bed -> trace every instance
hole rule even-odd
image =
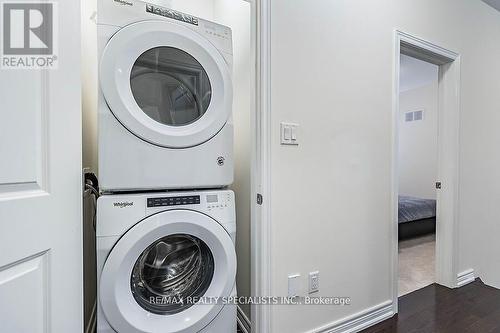
[[[436,229],[436,200],[419,198],[408,196],[399,196],[398,219],[398,235],[399,239],[403,239],[434,233]]]

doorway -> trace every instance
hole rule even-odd
[[[437,198],[436,187],[438,151],[438,78],[439,66],[407,55],[401,54],[400,59],[399,107],[398,132],[398,164],[399,168],[398,177],[398,241],[399,262],[398,296],[402,296],[431,284],[435,282],[435,236],[437,220],[436,216]]]
[[[435,226],[435,261],[434,270],[436,283],[452,288],[457,286],[456,256],[457,230],[458,175],[459,121],[460,98],[459,94],[460,78],[460,58],[458,54],[443,47],[400,31],[396,31],[395,46],[394,96],[393,115],[393,144],[392,175],[393,187],[392,194],[393,220],[392,236],[393,256],[393,307],[397,313],[397,301],[400,294],[399,287],[399,218],[400,194],[402,187],[409,191],[400,177],[402,164],[400,158],[401,136],[402,132],[401,123],[405,120],[422,121],[426,116],[426,111],[421,108],[408,109],[404,115],[405,119],[401,119],[401,79],[402,67],[400,61],[401,57],[416,62],[420,62],[436,66],[437,75],[436,92],[436,124],[437,134],[436,138],[435,181],[436,190],[434,199],[428,198],[436,201]],[[431,245],[427,247],[427,252],[433,252]],[[433,221],[426,221],[432,226]],[[430,243],[434,241],[431,236]],[[413,192],[422,194],[423,192]]]

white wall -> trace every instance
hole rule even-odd
[[[287,274],[301,272],[303,293],[307,286],[306,276],[309,271],[320,270],[320,296],[351,296],[351,306],[281,306],[272,308],[272,332],[305,332],[347,317],[392,299],[391,270],[391,152],[393,83],[394,59],[394,30],[399,29],[461,53],[461,116],[459,258],[459,271],[474,267],[486,282],[500,286],[500,266],[498,262],[500,226],[497,219],[500,214],[500,154],[498,150],[500,114],[500,42],[500,14],[480,1],[461,0],[379,1],[341,0],[335,1],[271,0],[271,78],[272,137],[271,166],[272,290],[275,295],[287,295]],[[279,146],[279,125],[281,121],[297,122],[301,127],[300,145],[296,147]]]
[[[437,162],[438,153],[437,138],[438,132],[438,93],[437,68],[434,82],[426,86],[410,90],[400,93],[399,140],[399,194],[431,199],[436,199],[435,183],[437,179],[438,161]],[[406,122],[404,113],[423,110],[424,114],[423,120]]]

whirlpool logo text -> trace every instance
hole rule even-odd
[[[117,202],[113,203],[113,206],[116,207],[121,208],[125,208],[131,206],[135,205],[134,204],[133,202]]]

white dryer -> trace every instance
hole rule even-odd
[[[97,236],[98,309],[97,316],[97,333],[129,333],[133,332],[176,333],[236,333],[236,305],[214,300],[218,297],[235,297],[236,254],[234,244],[236,227],[235,222],[234,195],[232,191],[194,191],[148,194],[101,196],[98,201],[96,232]],[[203,304],[193,302],[197,297],[203,297]]]
[[[232,69],[232,34],[230,28],[189,15],[137,0],[100,0],[98,4],[99,89],[98,122],[99,179],[102,190],[108,192],[160,189],[215,188],[231,184],[233,180]]]

